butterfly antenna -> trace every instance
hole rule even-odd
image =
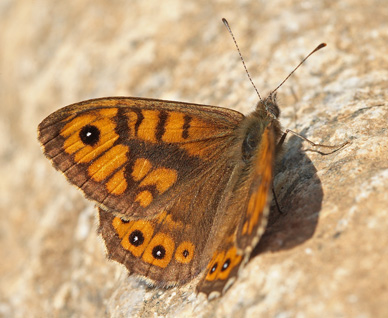
[[[244,60],[236,40],[232,31],[227,20],[224,18],[222,18],[222,20],[227,29],[231,36],[233,40],[240,57],[241,60],[247,75],[257,94],[260,100],[261,102],[262,100],[262,99],[259,92],[256,87],[249,73]]]
[[[326,45],[326,43],[321,43],[302,60],[289,74],[274,90],[269,94],[272,95],[284,84],[297,69],[309,58],[312,54],[325,47]]]

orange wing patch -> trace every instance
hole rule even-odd
[[[230,273],[233,269],[235,267],[239,265],[242,259],[241,255],[237,254],[237,250],[236,247],[231,247],[226,253],[223,260],[222,266],[218,274],[217,279],[224,280],[228,279]]]
[[[180,231],[186,228],[186,229],[190,227],[189,223],[185,225],[182,221],[176,221],[172,218],[171,214],[168,214],[167,211],[164,211],[158,215],[155,220],[156,220],[157,223],[162,224],[171,230],[174,229],[174,230],[179,229]]]
[[[88,169],[89,175],[97,182],[105,180],[108,177],[116,170],[123,166],[127,161],[127,154],[129,151],[129,147],[124,145],[117,145],[107,151],[100,157],[91,164]]]
[[[121,244],[123,248],[129,251],[136,257],[140,257],[151,240],[154,232],[154,229],[150,222],[141,220],[129,222],[124,222],[119,217],[115,217],[112,222],[114,229],[121,239]]]
[[[143,190],[145,191],[142,191],[138,194],[137,195],[135,199],[135,202],[139,202],[140,206],[144,207],[142,208],[149,206],[153,200],[153,196],[151,192],[147,190]]]
[[[140,186],[140,187],[145,186],[151,185],[155,185],[157,190],[159,193],[163,193],[166,191],[176,182],[177,178],[177,171],[172,169],[163,168],[159,168],[152,171],[141,181]]]
[[[177,248],[175,254],[175,260],[180,263],[185,264],[189,263],[193,258],[194,257],[195,245],[188,241],[183,241]]]
[[[122,168],[112,176],[106,184],[106,187],[109,193],[116,195],[118,195],[122,194],[126,190],[128,185],[124,175],[124,168]]]
[[[172,238],[168,234],[162,233],[157,233],[152,239],[148,245],[142,257],[143,260],[148,263],[160,267],[165,268],[170,262],[174,252],[175,248],[175,244]]]
[[[132,176],[135,181],[139,181],[145,177],[149,172],[152,167],[152,165],[150,161],[144,158],[140,158],[136,160],[133,167]]]
[[[247,210],[247,218],[242,229],[242,233],[245,234],[251,235],[255,227],[257,226],[262,214],[265,209],[268,202],[268,194],[272,181],[274,154],[274,137],[270,126],[265,129],[263,135],[259,154],[254,169],[255,169],[254,174],[260,177],[259,184],[254,184],[254,190],[249,198]]]
[[[207,266],[208,272],[206,276],[205,280],[210,281],[212,281],[216,279],[220,270],[220,268],[219,263],[220,265],[223,259],[224,259],[225,253],[226,252],[223,251],[215,253],[212,259]]]
[[[205,278],[206,281],[223,280],[228,279],[230,273],[235,267],[239,265],[243,257],[237,253],[237,249],[234,246],[230,248],[225,252],[225,251],[216,252],[212,259],[209,263],[207,269],[208,267],[208,272]]]
[[[142,110],[142,112],[141,112],[143,116],[142,120],[140,123],[136,132],[137,133],[137,137],[143,140],[155,143],[157,142],[156,133],[159,120],[159,116],[160,112],[156,110]]]
[[[147,207],[152,203],[153,199],[153,194],[148,190],[142,190],[140,189],[149,186],[155,186],[159,194],[161,194],[165,192],[169,189],[176,183],[177,179],[177,171],[172,169],[162,168],[151,170],[152,165],[148,160],[141,158],[135,161],[134,167],[132,173],[133,179],[136,181],[140,181],[139,187],[140,191],[136,196],[135,201],[139,203],[142,207]]]
[[[179,112],[170,112],[165,123],[164,129],[164,133],[162,137],[163,142],[174,143],[180,143],[185,141],[185,121],[187,117],[188,116],[183,113]]]

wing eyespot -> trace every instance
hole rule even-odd
[[[156,259],[160,260],[164,258],[166,255],[166,250],[162,245],[158,245],[154,247],[152,251],[152,256]]]
[[[152,239],[148,245],[145,249],[142,259],[147,263],[163,268],[168,266],[170,262],[175,249],[175,244],[172,238],[168,234],[162,233],[157,233]]]
[[[127,221],[122,219],[118,217],[115,217],[112,222],[112,225],[115,230],[117,236],[120,238],[122,247],[136,257],[141,257],[147,246],[151,240],[154,232],[154,228],[150,222],[142,220],[134,221]]]
[[[101,134],[100,129],[93,125],[85,125],[79,132],[79,136],[84,145],[94,146],[99,142]]]
[[[185,264],[191,262],[194,256],[195,247],[194,244],[188,241],[184,241],[178,246],[175,252],[175,260],[180,263]]]
[[[229,257],[224,263],[221,269],[221,271],[223,271],[227,270],[230,265],[231,261],[231,260]]]
[[[139,230],[134,230],[129,236],[128,241],[129,239],[129,243],[136,247],[137,247],[143,244],[145,239],[143,233]]]

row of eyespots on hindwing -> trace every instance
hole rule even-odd
[[[233,268],[239,265],[242,259],[242,256],[237,254],[237,250],[234,246],[225,251],[219,251],[215,253],[212,259],[209,263],[207,267],[208,271],[205,280],[207,281],[222,280],[226,280],[229,276],[229,275]]]
[[[193,243],[189,241],[182,242],[176,247],[173,239],[169,234],[160,232],[154,234],[154,227],[152,223],[144,220],[132,221],[125,221],[116,216],[112,222],[113,227],[121,240],[121,246],[130,252],[134,257],[141,258],[144,262],[163,268],[167,267],[173,257],[179,263],[186,264],[192,261],[194,255],[195,247]]]

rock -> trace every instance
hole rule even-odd
[[[388,71],[386,14],[379,1],[303,2],[252,3],[244,1],[211,3],[205,2],[109,2],[78,1],[71,4],[43,0],[39,2],[6,1],[0,6],[2,50],[0,56],[0,94],[2,101],[0,124],[0,209],[1,216],[0,316],[9,317],[79,317],[298,317],[388,317],[388,237],[385,232],[388,227],[388,130]],[[283,157],[278,161],[275,188],[283,213],[272,207],[269,225],[253,256],[237,281],[223,297],[210,302],[194,295],[195,281],[183,287],[165,290],[150,288],[133,277],[128,277],[124,266],[106,259],[104,245],[97,233],[97,212],[89,202],[57,172],[43,156],[36,138],[36,127],[46,115],[65,105],[90,98],[109,96],[137,96],[218,105],[250,113],[258,99],[245,74],[232,40],[221,22],[222,16],[229,20],[255,84],[263,97],[275,88],[307,53],[322,41],[329,45],[311,57],[278,91],[282,126],[294,130],[314,142],[335,145],[348,140],[352,143],[332,154],[322,155],[307,143],[294,136],[287,138]]]

